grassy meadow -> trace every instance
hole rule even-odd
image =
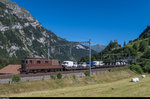
[[[69,76],[59,80],[59,79],[52,80],[54,79],[47,80],[23,82],[16,83],[10,84],[0,84],[0,96],[3,97],[150,97],[150,75],[148,75],[147,73],[146,78],[141,78],[141,75],[136,74],[129,70],[121,70],[117,71],[111,72],[101,74],[93,75],[90,77],[85,77]],[[135,83],[131,82],[130,81],[132,77],[139,77],[140,81]]]

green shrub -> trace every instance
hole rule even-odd
[[[127,70],[129,68],[127,67],[123,67],[122,70]]]
[[[56,77],[52,75],[51,75],[50,74],[51,79],[54,79],[55,81]]]
[[[143,73],[143,71],[140,65],[134,64],[133,64],[129,66],[130,70],[132,70],[134,72],[141,74]]]
[[[139,47],[139,51],[144,52],[146,51],[148,47],[148,43],[144,40],[142,42],[141,40]]]
[[[79,84],[79,82],[76,75],[72,75],[72,80],[74,84]]]
[[[150,49],[149,49],[143,54],[142,58],[150,59]]]
[[[60,79],[62,78],[62,74],[60,72],[57,74],[57,78]]]
[[[76,79],[76,75],[72,75],[73,79]]]
[[[141,64],[140,64],[144,72],[150,73],[150,59],[146,59],[142,61]]]
[[[115,71],[120,71],[122,69],[119,67],[115,69],[117,70]]]
[[[19,82],[20,80],[20,76],[18,75],[13,75],[12,78],[12,82]]]
[[[14,57],[14,59],[10,58],[6,59],[8,58],[0,58],[0,69],[8,65],[9,64],[21,64],[21,61],[19,59],[15,59]],[[0,53],[4,53],[2,52],[0,51]],[[0,56],[1,56],[1,55],[0,54]]]
[[[138,50],[139,46],[138,47],[138,43],[135,43],[133,46],[134,49],[137,50]]]
[[[85,71],[87,72],[84,72],[85,76],[90,76],[90,72],[89,71]]]

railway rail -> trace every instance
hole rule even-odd
[[[35,73],[23,74],[19,74],[21,78],[26,77],[31,77],[42,76],[53,75],[57,75],[58,72],[61,72],[59,71],[55,72],[51,72],[43,73]],[[128,67],[128,65],[124,65],[126,66],[122,66],[114,67],[116,66],[112,67],[108,67],[108,65],[106,68],[102,68],[92,69],[92,72],[99,71],[103,71],[116,70],[114,69],[119,68]],[[84,69],[86,70],[72,70],[68,71],[70,70],[66,71],[61,71],[62,74],[66,74],[77,73],[81,73],[82,72],[83,73],[89,69]],[[0,75],[0,79],[11,79],[11,78],[13,74],[8,74],[4,75]]]

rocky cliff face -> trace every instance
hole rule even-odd
[[[80,57],[88,55],[88,47],[85,46],[74,42],[70,42],[66,40],[59,37],[52,32],[44,28],[39,22],[39,21],[32,17],[29,12],[25,9],[20,7],[15,3],[8,0],[0,0],[0,57],[6,57],[4,58],[10,57],[15,58],[19,58],[21,59],[27,57],[47,57],[47,50],[48,48],[47,43],[50,39],[50,58],[54,58],[62,60],[76,60],[80,59]],[[57,46],[59,45],[67,45],[65,46]],[[95,53],[93,50],[92,53]]]

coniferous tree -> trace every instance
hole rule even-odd
[[[126,46],[126,42],[124,40],[124,45],[122,46]]]
[[[138,43],[135,43],[133,46],[134,49],[137,50],[138,50]]]
[[[150,59],[150,49],[149,49],[143,54],[142,58]]]
[[[146,51],[148,47],[148,43],[147,42],[143,40],[142,42],[141,40],[139,47],[139,51],[144,52]]]
[[[150,45],[150,37],[148,40],[148,44]]]
[[[132,43],[134,41],[130,40],[129,43]]]

